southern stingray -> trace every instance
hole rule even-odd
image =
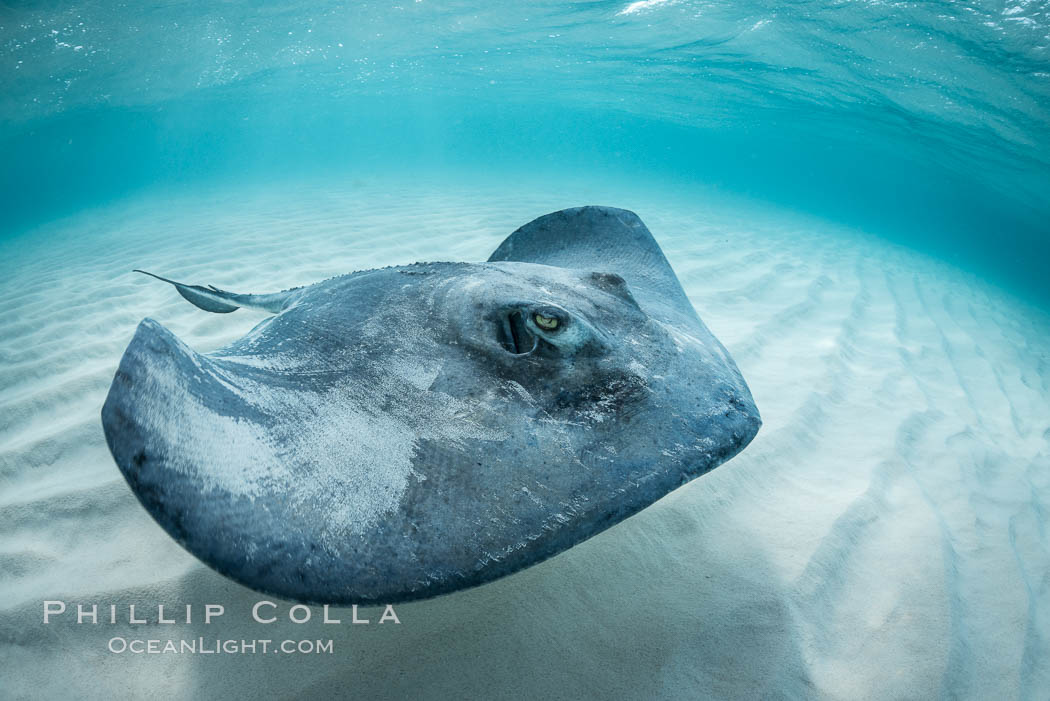
[[[518,229],[483,263],[426,263],[357,272],[275,294],[241,294],[168,280],[186,300],[212,313],[252,307],[273,313],[246,336],[215,352],[199,355],[151,318],[141,322],[119,365],[101,414],[112,456],[140,501],[173,538],[217,571],[261,592],[310,603],[392,603],[442,594],[487,582],[544,560],[621,521],[734,456],[752,440],[762,423],[747,386],[730,356],[697,316],[657,243],[635,213],[604,207],[583,207],[548,214]]]

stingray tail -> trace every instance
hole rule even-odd
[[[268,294],[241,294],[225,291],[210,285],[206,287],[195,285],[189,285],[165,278],[147,271],[137,269],[132,272],[141,273],[173,285],[182,297],[199,308],[214,313],[231,313],[240,307],[278,313],[286,308],[294,290]]]

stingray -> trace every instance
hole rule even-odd
[[[734,456],[752,440],[762,423],[748,388],[732,358],[701,321],[652,235],[634,212],[606,207],[581,207],[542,216],[509,235],[485,263],[425,263],[363,271],[272,294],[240,294],[161,278],[197,307],[218,314],[251,307],[272,313],[243,338],[211,353],[198,354],[153,319],[142,320],[121,360],[102,411],[103,430],[113,457],[139,501],[172,537],[213,569],[255,590],[291,600],[319,604],[388,604],[434,596],[486,583],[549,558],[616,524]]]

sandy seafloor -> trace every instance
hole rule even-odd
[[[515,184],[494,178],[484,188],[445,183],[337,182],[147,195],[58,221],[0,245],[0,696],[7,698],[281,698],[899,698],[1046,699],[1050,685],[1050,316],[975,276],[901,246],[795,214],[704,194]],[[654,232],[701,316],[738,362],[764,418],[764,428],[745,453],[618,526],[538,566],[479,589],[397,607],[401,624],[357,626],[283,623],[263,626],[250,622],[250,605],[263,597],[212,572],[173,542],[136,502],[106,450],[98,414],[117,363],[139,320],[151,315],[200,351],[215,348],[245,333],[263,314],[212,315],[195,309],[165,285],[130,272],[136,266],[178,279],[245,292],[273,291],[358,269],[423,260],[483,260],[513,228],[548,211],[590,202],[634,208]],[[41,623],[43,599],[90,603],[223,603],[228,613],[211,626],[102,624]],[[105,649],[112,638],[335,639],[333,655],[115,655]]]

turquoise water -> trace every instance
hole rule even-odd
[[[1050,205],[1050,3],[1037,2],[697,2],[693,1],[300,3],[17,1],[0,4],[0,698],[70,698],[505,698],[1046,699],[1050,673]],[[739,365],[764,419],[763,429],[742,454],[611,529],[535,567],[482,587],[397,608],[401,626],[338,626],[293,624],[256,625],[248,613],[260,596],[210,570],[167,535],[135,499],[106,446],[99,415],[121,356],[142,318],[152,317],[200,353],[220,348],[248,334],[264,313],[207,314],[133,268],[240,292],[267,293],[359,270],[423,260],[483,261],[517,227],[549,211],[591,203],[630,208],[649,226],[699,314]],[[334,656],[111,654],[112,637],[334,639]],[[73,611],[80,602],[150,612],[195,606],[192,625],[77,624]],[[69,603],[64,621],[44,626],[40,613],[45,599]],[[223,621],[204,626],[198,616],[207,602],[226,605]]]
[[[360,177],[381,173],[407,177],[456,171],[512,188],[521,177],[584,180],[616,174],[641,186],[707,185],[854,225],[978,271],[1013,290],[1045,300],[1050,294],[1043,271],[1050,247],[1050,23],[1047,2],[694,2],[667,0],[568,2],[406,2],[399,3],[196,3],[14,2],[0,7],[0,205],[3,230],[11,233],[141,190],[197,183],[272,181],[294,175]]]

